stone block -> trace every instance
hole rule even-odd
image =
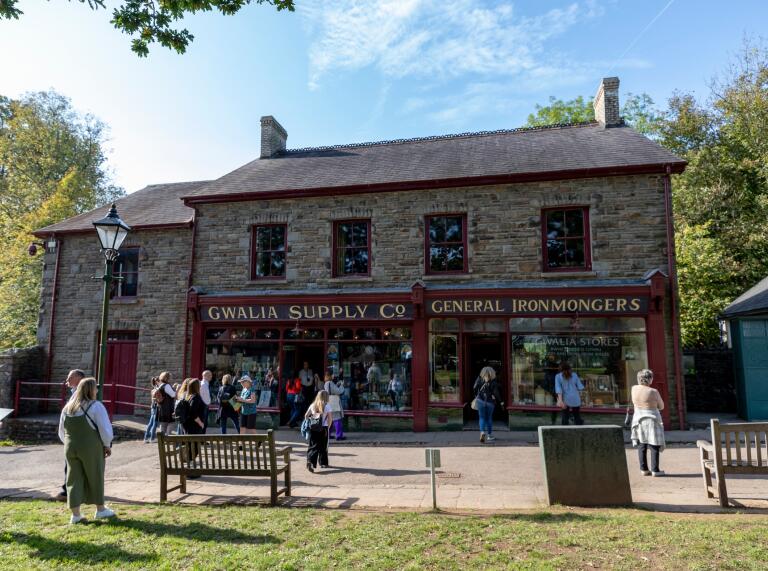
[[[610,506],[631,505],[632,501],[622,428],[618,426],[586,426],[540,426],[538,430],[546,491],[549,505],[558,504],[580,506]]]

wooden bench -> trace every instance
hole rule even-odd
[[[169,492],[177,490],[186,494],[186,481],[188,477],[205,475],[224,476],[246,476],[269,477],[271,490],[270,501],[271,505],[276,505],[280,494],[291,497],[291,447],[276,449],[273,430],[269,430],[266,434],[236,434],[168,435],[158,434],[158,441],[161,473],[160,492],[161,503],[166,501]],[[168,489],[168,476],[179,475],[180,485]],[[278,489],[278,478],[279,474],[284,474],[285,486]],[[195,446],[200,451],[193,463],[190,453]]]
[[[711,419],[711,443],[704,440],[697,441],[700,453],[700,457],[707,498],[717,497],[721,506],[728,507],[728,498],[725,478],[725,474],[739,474],[768,475],[768,450],[766,446],[768,431],[768,422],[735,423],[721,424],[718,419]],[[716,490],[713,484],[713,475],[716,481]]]

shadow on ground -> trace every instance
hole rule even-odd
[[[72,540],[60,541],[44,537],[34,533],[13,532],[6,535],[0,535],[0,543],[22,543],[31,549],[29,556],[45,561],[56,561],[65,563],[90,564],[104,563],[109,564],[132,563],[148,563],[157,561],[159,557],[155,554],[143,554],[130,552],[113,543],[96,544],[78,540]]]

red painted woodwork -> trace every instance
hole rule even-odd
[[[429,356],[427,325],[427,320],[423,318],[418,318],[413,321],[412,330],[413,351],[412,364],[412,391],[414,424],[413,428],[415,432],[423,432],[428,430],[428,424],[427,406],[429,391]]]
[[[669,412],[670,408],[668,378],[666,343],[666,339],[663,315],[662,310],[649,312],[646,322],[646,327],[648,358],[649,368],[653,371],[654,377],[653,387],[659,391],[666,406],[662,412],[662,417],[666,429],[671,429],[670,418]]]
[[[562,207],[558,207],[543,209],[541,215],[541,228],[542,272],[560,273],[591,271],[592,267],[592,263],[590,219],[590,210],[589,206],[566,206]],[[547,215],[552,212],[564,211],[570,211],[573,210],[581,210],[583,214],[584,265],[585,266],[571,267],[549,268],[548,264],[548,238]]]
[[[107,359],[103,391],[103,399],[112,414],[134,414],[134,406],[137,380],[136,376],[138,352],[138,338],[129,340],[107,340]]]

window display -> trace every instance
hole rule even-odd
[[[555,378],[561,362],[568,362],[583,381],[585,388],[581,395],[584,407],[622,407],[631,401],[630,392],[638,371],[648,366],[644,320],[636,318],[570,319],[510,319],[513,399],[514,404],[552,406],[554,402]]]
[[[461,397],[460,392],[459,348],[458,340],[459,324],[458,319],[430,319],[430,402],[460,402]]]
[[[252,389],[256,393],[257,403],[261,408],[278,406],[278,344],[274,343],[259,341],[242,340],[245,331],[252,330],[231,330],[230,337],[234,335],[237,340],[228,342],[208,341],[206,345],[205,368],[212,371],[214,379],[211,390],[212,397],[216,394],[223,374],[231,374],[236,381],[246,374],[253,380]],[[216,333],[209,331],[209,338]]]

